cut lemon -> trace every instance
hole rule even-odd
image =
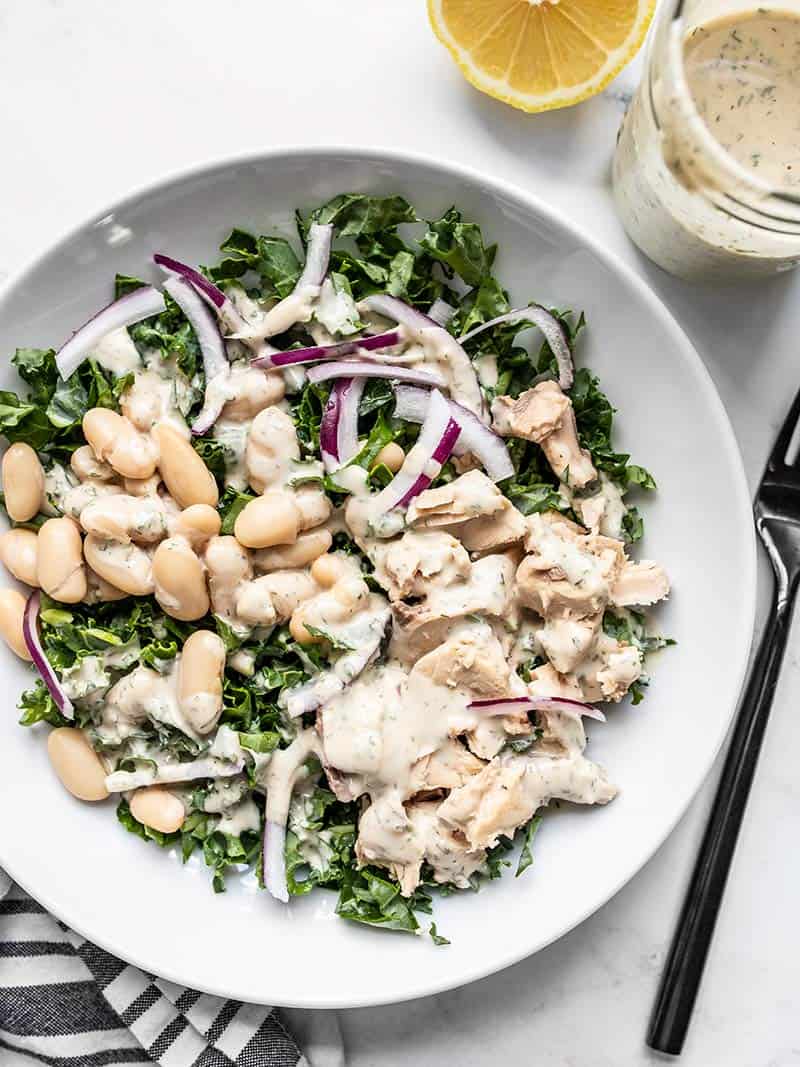
[[[533,112],[572,105],[599,92],[638,51],[651,20],[656,0],[428,0],[429,19],[437,36],[450,52],[466,78],[479,90],[523,110]]]

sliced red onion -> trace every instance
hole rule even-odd
[[[81,326],[61,348],[56,355],[56,364],[62,379],[68,379],[101,340],[114,330],[130,326],[164,311],[166,306],[163,295],[152,286],[142,286],[108,305]]]
[[[321,286],[327,273],[333,237],[334,228],[332,224],[323,224],[313,223],[309,230],[305,265],[296,286],[296,290],[305,286]]]
[[[41,592],[37,589],[32,592],[27,601],[23,618],[23,637],[33,663],[43,680],[59,712],[67,719],[74,720],[74,706],[63,690],[61,683],[49,662],[40,641],[38,630],[38,621],[41,599]]]
[[[321,363],[311,367],[307,373],[308,380],[314,382],[343,377],[373,377],[408,382],[430,387],[445,387],[444,378],[437,372],[429,370],[421,370],[370,361],[353,360],[351,361],[336,361]]]
[[[160,253],[155,253],[153,259],[156,264],[168,273],[180,275],[192,285],[209,304],[219,311],[223,308],[228,299],[222,290],[204,276],[201,272],[182,262]]]
[[[206,278],[201,272],[182,262],[157,252],[153,257],[155,263],[169,274],[183,277],[215,311],[227,332],[234,333],[247,328],[247,322],[232,302],[220,288]]]
[[[556,359],[559,371],[559,386],[566,391],[572,386],[574,379],[574,366],[572,354],[561,324],[546,308],[537,304],[532,304],[526,307],[515,309],[478,326],[458,339],[462,345],[485,330],[504,323],[531,322],[540,329]]]
[[[494,699],[473,700],[467,707],[492,716],[502,716],[517,713],[521,711],[552,711],[566,714],[576,718],[585,717],[605,722],[606,718],[603,712],[591,705],[584,702],[566,698],[524,697],[505,697]]]
[[[205,394],[203,407],[191,426],[193,435],[201,435],[207,432],[217,420],[228,398],[225,386],[231,373],[224,342],[215,318],[193,285],[184,276],[174,275],[164,283],[164,288],[177,303],[190,323],[196,335],[202,353],[205,379]]]
[[[263,878],[266,887],[274,898],[284,903],[288,903],[289,898],[285,859],[286,830],[284,826],[279,823],[265,819],[262,846],[262,856]]]
[[[428,316],[431,320],[442,327],[446,327],[456,312],[456,309],[440,298],[437,298],[429,309]]]
[[[482,391],[471,360],[459,341],[433,319],[427,316],[400,300],[387,294],[373,294],[362,301],[360,306],[396,321],[415,331],[424,331],[425,337],[420,339],[424,347],[426,340],[431,341],[438,350],[437,358],[450,365],[454,382],[451,392],[455,392],[454,386],[458,381],[459,400],[483,421],[488,421]]]
[[[358,415],[360,402],[366,382],[366,378],[342,378],[335,381],[322,416],[320,431],[320,445],[323,462],[326,471],[330,472],[347,463],[358,451]]]
[[[330,359],[338,359],[359,350],[377,350],[394,346],[402,342],[401,334],[396,330],[324,346],[313,346],[283,351],[274,350],[268,354],[261,355],[252,360],[253,364],[265,369],[280,368],[291,365],[304,364]]]
[[[392,320],[413,329],[426,329],[434,327],[441,328],[441,324],[433,318],[426,315],[398,298],[385,293],[371,294],[363,299],[359,306],[364,309]]]
[[[269,337],[284,333],[299,321],[307,321],[312,312],[312,307],[327,272],[333,235],[333,225],[311,224],[304,268],[292,292],[260,317],[257,322],[244,324],[243,328],[232,334],[232,338],[242,341],[257,352],[257,358],[263,358],[262,343]]]
[[[431,393],[428,412],[417,441],[407,455],[402,466],[393,479],[375,498],[374,505],[376,513],[387,513],[394,508],[407,506],[414,497],[431,485],[451,453],[460,433],[460,427],[451,416],[448,403],[437,389]]]
[[[581,701],[560,697],[556,698],[532,697],[533,710],[551,711],[563,713],[575,717],[586,717],[602,722],[606,722],[606,716],[602,711],[590,704]]]
[[[451,416],[459,425],[461,432],[453,452],[458,455],[471,452],[481,463],[489,477],[496,483],[510,477],[516,473],[504,440],[483,423],[473,412],[452,400],[447,400]],[[423,423],[427,413],[431,395],[428,390],[406,385],[398,385],[395,389],[395,416],[410,422]]]

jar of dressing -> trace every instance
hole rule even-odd
[[[735,0],[670,0],[651,38],[644,76],[621,127],[613,165],[615,203],[630,238],[654,261],[668,271],[691,280],[718,280],[770,275],[800,263],[800,0],[784,0],[780,7]]]

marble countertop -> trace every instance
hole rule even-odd
[[[462,161],[521,185],[565,212],[637,269],[677,316],[710,369],[736,430],[750,481],[755,487],[766,452],[800,379],[800,276],[789,274],[751,288],[706,289],[671,279],[643,259],[627,241],[612,207],[608,167],[617,127],[638,71],[630,68],[601,97],[568,111],[527,117],[478,94],[465,83],[428,28],[422,0],[294,0],[286,5],[260,0],[162,0],[157,4],[110,4],[104,0],[0,0],[0,55],[5,105],[0,114],[4,215],[0,244],[0,275],[7,274],[73,224],[140,184],[199,161],[278,144],[302,143],[386,145]],[[424,1067],[533,1063],[540,1067],[627,1067],[661,1060],[644,1048],[644,1034],[661,966],[711,800],[716,771],[668,841],[642,872],[606,907],[559,942],[505,972],[460,990],[403,1005],[339,1013],[352,1067],[393,1067],[401,1061]],[[796,641],[790,647],[746,822],[683,1061],[688,1067],[785,1067],[800,1063],[796,902],[800,872],[796,835],[800,788],[794,762],[800,743],[800,668]],[[761,591],[765,600],[770,579],[762,564]]]

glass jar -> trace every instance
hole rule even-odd
[[[651,37],[644,75],[620,130],[612,169],[616,206],[629,236],[647,256],[666,270],[690,280],[720,280],[769,275],[794,267],[800,260],[800,0],[786,0],[778,7],[739,0],[670,0]]]

